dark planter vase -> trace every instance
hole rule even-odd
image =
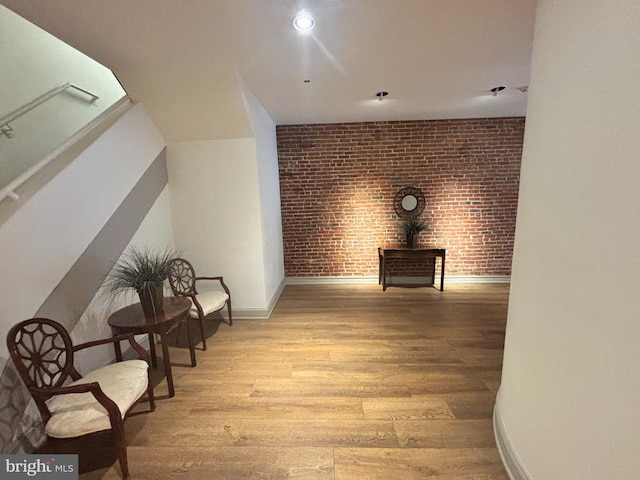
[[[163,287],[149,289],[138,292],[145,317],[152,318],[157,316],[163,313],[163,302],[164,294]]]
[[[407,232],[406,237],[406,244],[407,248],[417,248],[418,244],[418,233],[416,232]]]

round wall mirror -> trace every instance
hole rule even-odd
[[[413,187],[406,187],[397,192],[396,196],[394,198],[394,209],[398,216],[402,218],[414,218],[420,215],[423,211],[425,207],[425,201],[423,193],[420,189]]]
[[[416,197],[414,195],[408,194],[402,198],[401,203],[402,208],[407,212],[411,212],[416,209],[418,205],[418,201]]]

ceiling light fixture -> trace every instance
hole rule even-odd
[[[380,91],[375,94],[378,98],[379,101],[382,101],[384,97],[385,97],[390,93],[386,91]]]
[[[498,86],[491,89],[492,95],[492,96],[496,97],[498,94],[500,92],[506,88],[507,87],[502,86]]]
[[[314,28],[315,22],[313,18],[309,15],[305,13],[300,13],[294,18],[293,23],[294,27],[299,31],[303,32],[307,32]]]

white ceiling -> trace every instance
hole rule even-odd
[[[0,3],[113,70],[131,96],[144,105],[168,141],[194,140],[251,136],[250,127],[244,108],[238,74],[277,124],[325,123],[393,120],[524,116],[528,94],[517,89],[528,85],[536,0],[0,0]],[[315,16],[316,26],[311,34],[302,35],[292,27],[292,18],[303,8]],[[491,96],[490,88],[502,85],[507,88],[496,97]],[[390,94],[380,103],[374,94],[383,89]]]

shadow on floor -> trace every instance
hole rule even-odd
[[[187,323],[182,323],[167,334],[167,339],[169,347],[188,349]],[[205,318],[205,337],[208,340],[215,335],[222,324],[228,324],[228,321],[223,318],[218,312]],[[196,349],[202,349],[202,337],[198,319],[190,319],[188,321],[188,325],[191,332],[192,338]]]

